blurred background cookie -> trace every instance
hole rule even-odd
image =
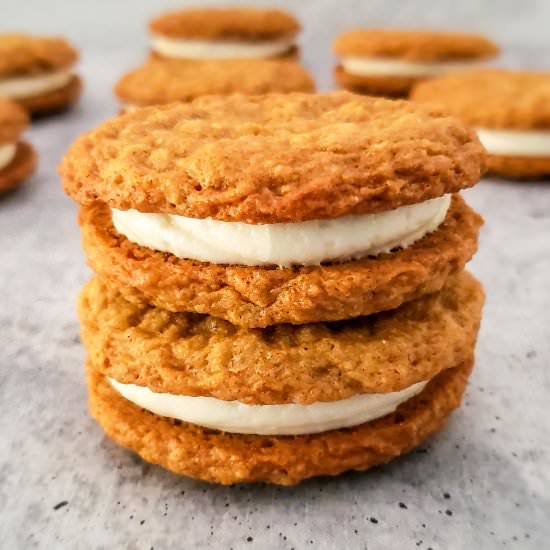
[[[420,84],[413,90],[411,98],[417,101],[428,102],[460,118],[477,129],[479,138],[489,153],[488,168],[490,172],[506,177],[522,179],[531,178],[541,178],[550,174],[550,73],[506,70],[482,70],[451,75]]]
[[[20,135],[28,125],[28,115],[19,105],[8,100],[0,99],[0,194],[18,186],[34,171],[37,161],[37,157],[32,147],[27,143],[20,140]]]
[[[239,8],[200,8],[169,12],[152,20],[149,27],[153,52],[163,57],[196,59],[267,58],[297,55],[296,36],[300,29],[300,24],[292,15],[282,10],[241,7]]]
[[[115,93],[126,110],[136,107],[167,103],[175,101],[190,101],[202,95],[224,95],[237,93],[253,95],[275,92],[287,93],[292,92],[314,92],[314,83],[312,77],[304,68],[292,61],[247,59],[190,61],[186,60],[152,59],[140,67],[124,75],[115,86]]]
[[[339,36],[334,43],[334,51],[340,59],[340,63],[335,69],[335,79],[341,87],[360,93],[400,97],[407,96],[414,82],[453,71],[470,69],[500,53],[498,47],[486,37],[475,34],[444,32],[366,29],[347,32]]]
[[[32,114],[43,114],[67,108],[77,100],[81,91],[81,79],[71,71],[78,57],[77,51],[62,38],[56,37],[33,36],[24,34],[0,34],[0,95],[16,101]]]

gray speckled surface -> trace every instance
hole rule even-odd
[[[81,69],[88,83],[81,106],[64,115],[38,122],[27,135],[41,153],[38,173],[18,192],[0,201],[0,548],[166,549],[171,548],[379,549],[546,548],[550,534],[550,423],[548,409],[550,390],[550,184],[510,183],[487,180],[465,195],[486,218],[480,252],[470,267],[485,283],[488,297],[478,348],[476,369],[463,406],[450,420],[447,429],[414,453],[367,473],[310,481],[289,490],[265,486],[218,487],[179,478],[144,463],[107,440],[86,413],[86,395],[74,303],[78,289],[88,275],[79,246],[74,206],[61,192],[54,167],[69,143],[82,131],[98,123],[116,109],[109,89],[122,70],[139,62],[146,49],[142,26],[148,14],[160,9],[159,2],[73,2],[28,0],[3,6],[0,29],[21,28],[67,33],[84,51]],[[335,32],[359,20],[376,24],[425,24],[474,28],[494,34],[506,47],[505,63],[540,67],[550,50],[543,44],[550,8],[546,0],[467,2],[330,2],[326,0],[294,3],[305,24],[305,58],[323,89],[330,85],[329,40]]]

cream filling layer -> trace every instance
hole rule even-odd
[[[7,144],[0,146],[0,170],[5,168],[12,162],[15,157],[17,148],[16,144]]]
[[[415,77],[426,77],[444,74],[449,72],[469,70],[481,66],[480,61],[475,61],[419,62],[403,61],[397,59],[381,58],[344,57],[341,61],[341,65],[346,73],[359,76],[392,76]]]
[[[477,128],[477,133],[480,140],[483,145],[490,154],[506,156],[516,156],[537,157],[550,156],[550,131],[530,131],[508,130],[500,130],[481,128]]]
[[[133,242],[152,249],[170,253],[178,257],[219,264],[260,265],[318,265],[323,262],[354,259],[386,252],[399,247],[405,248],[438,228],[445,218],[451,199],[450,194],[437,198],[385,212],[363,215],[351,215],[329,220],[315,220],[302,222],[254,225],[237,222],[228,222],[211,219],[198,219],[168,214],[144,213],[133,210],[112,210],[112,220],[117,231]]]
[[[30,97],[62,88],[69,82],[73,75],[70,70],[64,70],[33,76],[23,76],[0,79],[0,96],[3,96],[15,99]]]
[[[380,394],[363,394],[339,401],[329,402],[319,402],[307,405],[296,404],[250,405],[237,401],[226,401],[210,397],[196,397],[153,392],[149,388],[132,384],[123,384],[109,377],[110,385],[122,396],[138,406],[158,415],[172,418],[209,428],[234,433],[264,435],[288,435],[309,434],[355,426],[384,416],[396,410],[399,405],[421,392],[428,381],[419,382],[400,391]]]
[[[250,58],[258,58],[273,57],[285,53],[293,47],[295,40],[294,36],[285,37],[280,39],[250,42],[228,41],[223,40],[216,41],[181,39],[176,39],[154,34],[151,40],[153,50],[164,56],[174,58],[207,59]]]

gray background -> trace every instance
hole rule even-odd
[[[74,305],[79,287],[89,275],[79,248],[75,206],[63,195],[54,169],[68,144],[79,134],[117,111],[110,90],[120,73],[141,61],[147,51],[145,24],[150,15],[185,2],[1,0],[0,30],[22,30],[65,34],[83,51],[79,70],[86,80],[86,91],[80,105],[69,113],[36,123],[27,135],[41,154],[38,172],[21,190],[0,201],[0,548],[159,549],[174,548],[378,549],[547,548],[550,535],[550,425],[548,409],[550,390],[550,185],[487,180],[464,195],[486,218],[480,252],[470,267],[486,284],[487,302],[477,353],[477,365],[463,407],[450,419],[447,429],[414,453],[365,474],[350,473],[337,478],[309,481],[290,489],[262,486],[219,487],[179,478],[143,462],[111,443],[87,414],[80,343]],[[547,0],[427,1],[320,1],[278,2],[292,8],[304,22],[303,57],[323,90],[331,87],[330,41],[337,32],[355,25],[425,26],[475,30],[488,33],[505,48],[501,64],[548,68],[550,4]]]

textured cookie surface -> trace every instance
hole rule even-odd
[[[63,38],[55,37],[45,37],[22,34],[0,34],[0,76],[31,75],[49,72],[69,66],[77,60],[77,53]]]
[[[172,213],[193,217],[252,223],[271,223],[333,218],[343,215],[378,212],[421,201],[474,185],[484,168],[485,154],[475,133],[454,119],[410,102],[398,102],[338,92],[324,95],[302,94],[206,97],[187,104],[174,104],[147,108],[112,119],[75,142],[66,155],[60,168],[66,191],[81,204],[89,204],[99,200],[117,208]]]
[[[8,191],[17,187],[25,181],[35,170],[37,162],[37,155],[31,146],[24,142],[18,142],[15,158],[10,164],[0,171],[0,193]]]
[[[460,118],[469,124],[480,127],[503,129],[534,130],[550,130],[550,72],[520,72],[505,70],[480,70],[472,72],[449,75],[420,83],[412,90],[411,100],[431,104]]]
[[[411,88],[418,80],[418,78],[401,76],[359,76],[348,73],[340,66],[336,66],[334,72],[334,76],[336,81],[339,86],[355,93],[359,93],[397,98],[403,98],[407,96]]]
[[[135,244],[116,232],[112,224],[110,209],[102,204],[82,208],[80,216],[84,247],[90,266],[107,282],[120,290],[127,299],[139,303],[150,303],[172,311],[184,311],[208,314],[226,319],[239,326],[260,327],[282,323],[302,324],[320,321],[345,319],[395,308],[402,303],[440,289],[449,275],[460,271],[475,252],[481,218],[456,195],[444,223],[434,232],[406,249],[365,259],[337,264],[296,268],[271,268],[219,265],[182,259]]]
[[[152,20],[149,27],[152,33],[176,38],[219,40],[252,41],[273,39],[294,34],[299,31],[300,27],[296,19],[288,13],[280,10],[272,9],[238,8],[207,8],[203,9],[190,9],[166,13]]]
[[[33,115],[40,115],[58,111],[68,108],[76,102],[80,96],[82,89],[82,83],[80,77],[74,75],[71,79],[68,84],[61,88],[43,94],[17,99],[18,103]]]
[[[347,470],[365,470],[378,464],[383,464],[417,446],[427,437],[442,428],[446,418],[460,404],[472,365],[470,361],[454,368],[445,370],[432,381],[421,394],[401,405],[395,412],[380,419],[352,428],[316,434],[289,437],[261,436],[232,434],[206,429],[192,424],[176,422],[144,411],[118,395],[99,373],[90,366],[88,379],[90,411],[105,431],[115,442],[136,452],[144,459],[181,475],[224,484],[261,481],[290,486],[312,476],[335,475]]]
[[[380,30],[372,29],[350,31],[339,36],[334,43],[334,50],[337,55],[346,56],[393,58],[414,61],[433,61],[479,59],[492,57],[498,54],[499,48],[484,36],[475,34],[442,32],[393,30]]]
[[[176,101],[189,101],[204,95],[221,95],[237,93],[255,95],[276,92],[284,93],[293,92],[314,92],[314,83],[308,72],[296,63],[291,61],[251,59],[203,60],[153,59],[122,77],[115,87],[115,93],[124,102],[141,106],[168,103]]]
[[[336,323],[321,323],[297,326],[278,325],[264,329],[243,329],[216,318],[194,314],[172,313],[146,305],[140,306],[129,303],[111,288],[94,279],[83,289],[79,306],[83,339],[92,362],[104,374],[125,383],[144,385],[155,391],[189,395],[202,395],[254,404],[305,403],[343,399],[357,394],[398,391],[417,382],[430,379],[440,372],[472,357],[483,303],[483,292],[479,283],[470,275],[464,272],[449,281],[442,291],[408,303],[393,311]]]
[[[25,110],[20,107],[17,103],[9,100],[0,98],[0,146],[7,144],[15,143],[18,139],[21,133],[25,130],[28,125],[28,116]]]

